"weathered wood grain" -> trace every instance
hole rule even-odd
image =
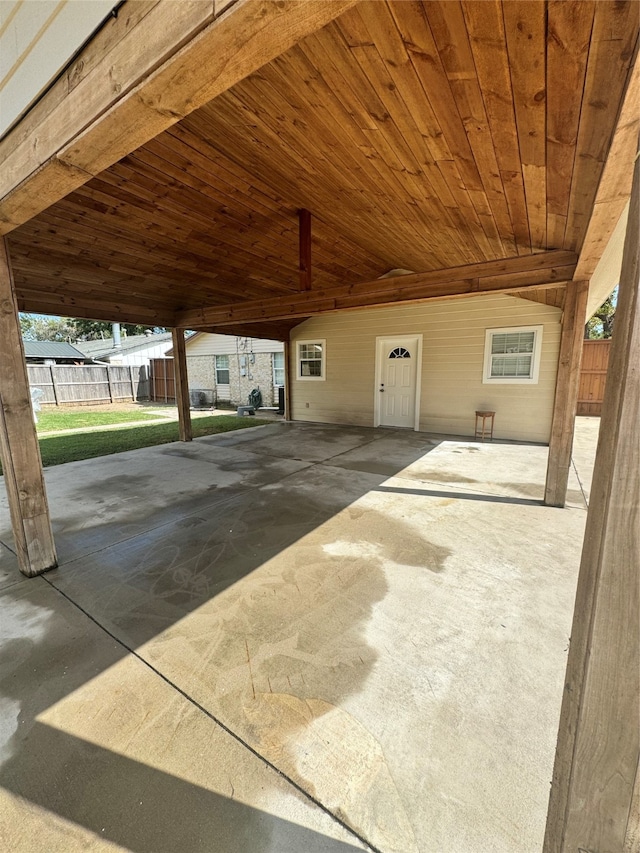
[[[180,441],[187,442],[193,439],[192,425],[190,411],[190,403],[184,330],[173,328],[172,332],[175,387],[175,395],[179,420],[179,433]]]
[[[577,851],[624,851],[638,825],[631,809],[637,808],[637,771],[640,752],[640,604],[640,464],[640,263],[638,237],[640,229],[640,159],[636,163],[609,369],[581,561],[543,853],[573,853]]]
[[[588,293],[588,281],[577,282],[573,281],[567,284],[564,309],[554,405],[549,450],[544,502],[548,506],[564,507],[566,499],[580,378],[580,369]]]
[[[20,326],[12,279],[10,261],[5,241],[0,239],[0,450],[19,567],[22,573],[31,577],[55,567],[57,560],[50,519],[37,436],[34,422]]]
[[[557,287],[558,283],[569,281],[572,277],[576,259],[572,253],[557,251],[436,271],[394,277],[323,289],[316,288],[313,292],[224,306],[189,310],[176,314],[176,325],[185,328],[201,328],[205,326],[223,326],[228,324],[304,317],[345,309],[351,309],[434,298],[452,298],[489,293],[507,293],[527,287]]]

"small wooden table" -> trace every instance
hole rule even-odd
[[[493,439],[493,434],[495,411],[476,411],[475,414],[476,418],[475,427],[475,438],[483,441],[488,438],[491,442]]]

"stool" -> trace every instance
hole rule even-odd
[[[493,411],[476,411],[475,414],[476,418],[475,427],[475,438],[484,441],[487,437],[491,442],[493,439],[493,432],[495,412]]]

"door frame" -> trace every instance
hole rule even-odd
[[[393,335],[393,334],[377,336],[375,340],[375,373],[374,396],[374,427],[381,427],[381,396],[379,389],[382,379],[382,360],[380,356],[382,342],[387,341],[404,345],[408,342],[416,344],[415,404],[414,421],[413,431],[419,431],[421,388],[422,358],[423,335],[418,333],[410,335]]]

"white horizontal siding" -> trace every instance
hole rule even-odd
[[[423,347],[420,430],[468,436],[474,433],[476,409],[496,410],[495,437],[543,442],[549,440],[559,347],[561,311],[556,308],[504,295],[491,296],[331,314],[312,318],[294,329],[292,336],[292,356],[295,360],[295,340],[326,339],[326,382],[294,381],[292,391],[293,419],[372,426],[374,422],[375,378],[375,338],[379,336],[422,334]],[[536,385],[484,385],[482,379],[486,328],[544,325],[539,381]],[[296,376],[295,364],[291,364],[291,375]]]
[[[194,336],[186,341],[186,349],[188,356],[231,355],[250,353],[264,353],[283,352],[284,346],[282,342],[255,338],[239,338],[227,335],[203,333]]]
[[[0,136],[20,117],[45,89],[117,4],[114,0],[76,0],[69,2],[61,0],[3,0],[0,4]]]

